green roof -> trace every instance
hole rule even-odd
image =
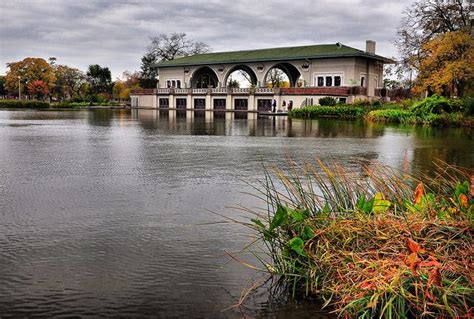
[[[253,50],[233,51],[225,52],[208,53],[188,56],[158,63],[157,67],[167,67],[184,66],[235,63],[264,62],[273,61],[310,59],[348,57],[366,57],[382,61],[388,63],[393,63],[393,61],[384,57],[353,48],[348,46],[335,44],[324,44],[317,45],[290,47],[273,48]]]

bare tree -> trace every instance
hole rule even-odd
[[[273,68],[268,72],[266,80],[266,84],[269,84],[271,88],[280,87],[285,83],[285,78],[287,78],[286,74],[281,70],[277,68]]]
[[[177,57],[206,53],[210,51],[210,47],[206,43],[189,39],[185,33],[173,33],[169,34],[161,34],[155,37],[150,38],[152,43],[148,47],[148,54],[155,56],[157,61],[166,61],[175,59]]]

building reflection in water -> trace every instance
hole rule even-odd
[[[216,135],[231,136],[235,135],[271,137],[304,137],[337,138],[347,137],[356,138],[373,138],[383,136],[385,127],[361,121],[329,120],[310,120],[290,119],[285,116],[279,116],[259,117],[254,113],[223,112],[178,110],[132,110],[132,118],[136,119],[144,129],[151,130],[165,131],[169,134],[192,135]]]

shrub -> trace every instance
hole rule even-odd
[[[378,122],[404,123],[416,123],[416,118],[413,112],[405,110],[397,109],[383,109],[381,110],[377,110],[371,111],[367,114],[366,118],[371,121]]]
[[[354,106],[362,107],[366,106],[370,106],[371,104],[370,100],[366,99],[355,99],[352,104]]]
[[[313,118],[324,117],[347,118],[355,118],[363,115],[364,111],[362,108],[353,106],[343,105],[340,106],[309,106],[301,108],[293,109],[289,112],[290,117],[301,118]]]
[[[337,164],[329,165],[319,162],[300,165],[290,162],[290,167],[284,170],[275,168],[256,189],[265,207],[263,211],[251,211],[252,219],[248,225],[259,235],[254,243],[263,242],[268,249],[264,250],[258,246],[253,252],[262,263],[262,267],[271,274],[279,277],[292,291],[321,297],[341,318],[418,318],[426,316],[434,318],[471,317],[474,304],[474,291],[472,275],[474,232],[472,225],[474,214],[474,200],[470,194],[469,173],[441,162],[436,163],[437,170],[432,177],[423,176],[421,180],[404,172],[370,162],[361,169],[347,170]]]
[[[338,102],[335,98],[331,97],[324,97],[319,99],[319,105],[324,106],[333,106],[337,104]]]
[[[50,104],[46,102],[33,100],[0,100],[0,108],[47,108],[51,105]]]
[[[444,113],[448,113],[453,111],[453,105],[452,101],[444,97],[441,97],[437,95],[432,96],[428,97],[421,101],[416,103],[412,106],[411,111],[417,115],[438,114]]]

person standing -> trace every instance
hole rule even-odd
[[[288,106],[288,111],[291,111],[293,106],[293,102],[294,101],[290,100]]]
[[[272,112],[275,113],[276,111],[276,104],[277,104],[275,99],[273,99],[272,104]]]

